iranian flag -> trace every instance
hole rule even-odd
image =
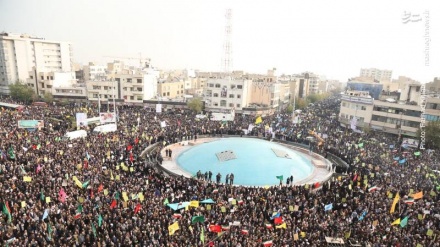
[[[409,199],[403,201],[407,204],[413,204],[415,202],[413,198],[409,198]]]
[[[380,190],[380,188],[376,186],[374,186],[368,189],[369,192],[373,192],[377,190]]]
[[[180,218],[183,216],[180,214],[176,213],[172,215],[174,216],[172,217],[176,218]]]
[[[238,204],[244,204],[244,201],[242,200],[238,200]]]
[[[230,226],[228,225],[224,225],[220,228],[225,231],[230,230]]]
[[[5,204],[4,202],[3,209],[3,213],[8,216],[8,222],[11,222],[12,218],[11,213],[8,202],[6,202]]]
[[[74,215],[74,219],[79,219],[81,216],[81,212],[76,212],[75,217]]]
[[[246,229],[242,229],[241,232],[243,235],[248,235],[249,233],[250,232]]]
[[[218,193],[218,189],[214,189],[216,190],[213,190],[213,193]]]
[[[271,240],[267,241],[266,241],[262,244],[266,247],[271,246],[273,245],[273,241]]]
[[[267,224],[265,225],[267,229],[272,229],[273,228],[272,224]]]

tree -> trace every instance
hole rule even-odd
[[[293,112],[293,105],[288,105],[287,109],[286,107],[286,111],[289,115],[290,114]]]
[[[305,99],[298,99],[296,102],[295,110],[296,109],[305,109],[303,108],[307,107],[307,103]]]
[[[424,128],[420,128],[417,132],[417,135],[420,141],[420,148],[432,148],[430,149],[440,148],[440,135],[437,133],[440,133],[440,121],[434,121],[432,122],[428,122]]]
[[[45,92],[43,98],[44,96],[44,101],[49,104],[50,104],[52,103],[54,99],[52,94],[48,92]]]
[[[311,103],[314,103],[320,100],[319,95],[317,94],[311,94],[307,96],[307,101]]]
[[[10,96],[15,100],[28,104],[35,100],[36,100],[37,96],[32,88],[24,84],[19,81],[18,81],[14,84],[10,84],[9,86],[10,92]]]
[[[202,111],[203,105],[203,103],[200,98],[191,98],[187,103],[187,107],[191,110],[197,113]]]

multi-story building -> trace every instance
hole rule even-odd
[[[363,77],[368,77],[378,81],[391,81],[392,79],[392,70],[382,70],[375,68],[361,68],[360,72],[360,76]]]
[[[425,88],[426,86],[426,91],[431,94],[433,93],[438,94],[440,93],[440,79],[439,77],[435,77],[432,82],[426,83]]]
[[[393,92],[383,91],[377,98],[373,97],[374,91],[366,91],[365,89],[372,89],[368,83],[363,87],[364,91],[347,90],[341,99],[341,108],[339,118],[341,125],[345,127],[351,128],[352,119],[356,118],[355,125],[360,128],[370,128],[374,130],[395,134],[400,136],[405,136],[416,137],[422,121],[422,112],[427,121],[440,121],[440,98],[426,95],[426,109],[422,109],[420,103],[422,99],[422,94],[421,84],[410,82],[406,84],[401,92]]]
[[[51,94],[54,99],[58,100],[63,99],[67,99],[73,101],[82,101],[86,100],[86,88],[78,86],[77,80],[75,76],[75,72],[39,72],[35,79],[35,71],[29,72],[29,77],[26,81],[26,84],[34,89],[38,96],[45,97],[45,94]]]
[[[98,65],[95,64],[91,62],[87,65],[83,66],[83,72],[84,80],[87,81],[104,81],[107,79],[107,75],[106,71],[107,67],[108,66]]]
[[[207,84],[204,90],[204,96],[205,106],[207,110],[213,111],[217,111],[221,112],[227,110],[235,109],[236,112],[241,112],[242,108],[248,105],[250,98],[250,86],[252,82],[251,80],[222,78],[220,79],[208,79]]]
[[[72,44],[67,42],[52,41],[23,34],[0,33],[0,93],[9,93],[8,85],[17,81],[21,81],[26,82],[29,77],[29,72],[33,71],[34,75],[43,72],[60,72],[58,71],[68,72],[72,71]]]
[[[159,97],[169,99],[173,99],[182,98],[185,94],[185,82],[182,80],[177,79],[177,80],[170,79],[168,80],[159,80],[157,87],[157,90]]]
[[[148,70],[134,70],[126,74],[116,74],[114,79],[103,81],[87,81],[86,83],[88,91],[87,96],[90,101],[98,101],[98,98],[105,100],[113,100],[113,94],[116,102],[134,103],[141,104],[145,100],[149,100],[157,97],[158,93],[157,88],[157,84],[158,72],[150,69]]]

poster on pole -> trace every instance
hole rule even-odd
[[[417,148],[419,145],[419,141],[411,138],[403,138],[402,141],[402,146],[406,146],[414,148]]]
[[[82,126],[86,126],[88,125],[87,118],[87,114],[85,113],[76,113],[76,126],[78,127]]]
[[[114,112],[108,112],[106,113],[100,113],[100,123],[103,124],[108,123],[112,123],[116,122],[116,116]]]
[[[161,113],[162,111],[162,104],[156,104],[156,113]]]

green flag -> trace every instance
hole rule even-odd
[[[48,239],[51,240],[52,239],[51,236],[53,231],[51,227],[50,223],[48,223],[48,229],[47,227],[48,231]]]
[[[359,143],[358,146],[359,148],[363,148],[364,144],[365,143]]]
[[[82,213],[83,209],[83,207],[80,203],[80,205],[78,205],[77,211],[78,213]]]
[[[88,184],[89,184],[90,180],[86,182],[85,181],[82,185],[82,188],[87,188]]]
[[[95,238],[96,238],[96,229],[94,224],[92,221],[92,231]]]
[[[402,228],[406,226],[408,222],[408,216],[406,216],[400,223],[400,225]]]
[[[10,158],[11,159],[15,159],[15,152],[12,146],[10,146],[10,148],[8,150],[8,154]]]
[[[275,177],[281,181],[283,180],[283,175],[279,175],[281,176],[277,176]]]
[[[169,203],[169,202],[168,198],[166,198],[163,203],[164,205],[168,205]]]
[[[204,229],[204,228],[203,226],[200,234],[200,239],[204,245],[205,242]]]
[[[119,200],[119,192],[116,192],[115,195],[115,199],[118,200]]]
[[[8,222],[11,222],[12,219],[11,214],[9,208],[5,202],[3,205],[3,214],[7,215],[8,217]]]
[[[43,190],[41,190],[40,195],[40,199],[44,201],[45,199],[45,194],[44,196]]]
[[[198,222],[199,222],[203,223],[205,220],[204,216],[193,216],[191,220],[191,223],[194,224]]]
[[[102,223],[103,219],[101,215],[99,213],[98,218],[98,226],[101,227],[102,225]]]

